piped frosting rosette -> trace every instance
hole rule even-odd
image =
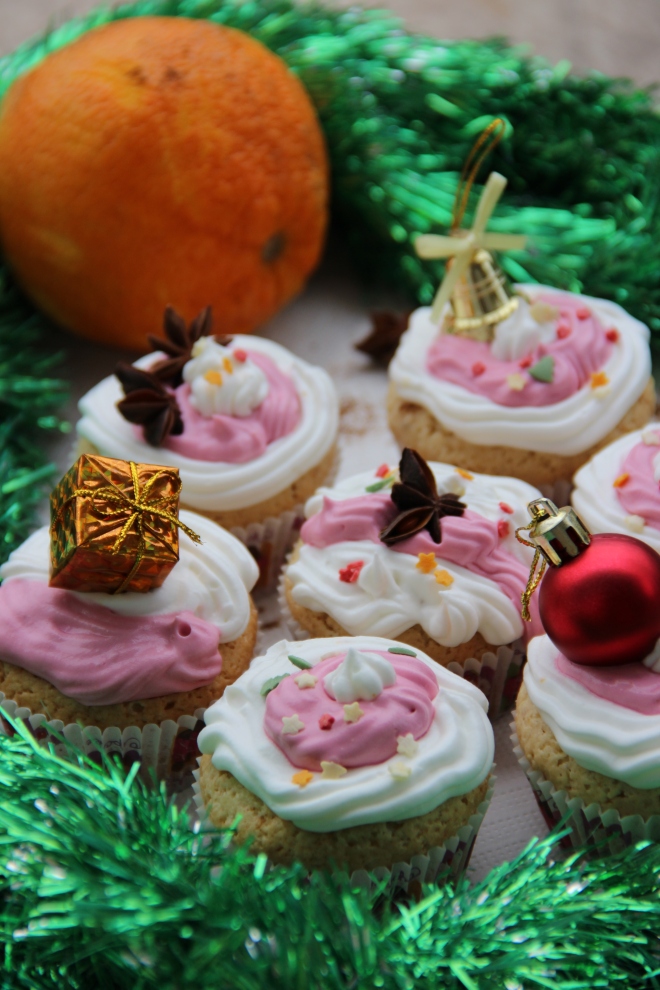
[[[210,755],[213,767],[228,772],[279,817],[308,832],[325,833],[382,822],[400,822],[430,813],[454,797],[466,795],[485,782],[492,767],[494,738],[485,713],[485,698],[476,688],[434,663],[424,654],[379,637],[363,636],[276,643],[245,672],[206,713],[207,726],[200,735],[200,751]],[[465,826],[471,830],[447,844],[455,851],[461,843],[468,852],[486,808]],[[422,848],[427,865],[433,861],[436,874],[442,861]]]
[[[492,344],[438,331],[430,316],[430,307],[416,310],[388,371],[399,397],[424,407],[446,429],[468,442],[481,445],[496,445],[565,456],[580,453],[603,439],[612,431],[645,390],[651,371],[648,328],[612,302],[535,285],[517,286],[525,295],[514,314],[496,326]]]
[[[625,435],[602,450],[577,472],[574,480],[575,488],[571,497],[576,510],[591,532],[598,533],[612,532],[636,536],[660,553],[660,424],[650,423],[646,428]]]

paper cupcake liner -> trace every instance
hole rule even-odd
[[[467,870],[478,833],[491,801],[496,777],[491,773],[486,795],[477,810],[459,830],[441,846],[431,848],[424,853],[415,856],[408,862],[398,862],[388,866],[378,867],[370,871],[358,870],[352,873],[350,879],[353,886],[371,890],[384,883],[384,896],[391,897],[401,894],[416,893],[415,888],[418,884],[441,884],[455,881]],[[199,783],[199,770],[193,770],[193,798],[197,811],[201,831],[214,831],[214,826],[208,821]],[[340,872],[339,876],[347,876]]]
[[[118,756],[127,770],[137,762],[141,763],[139,776],[146,783],[153,783],[154,773],[157,781],[165,781],[172,790],[177,791],[190,786],[199,754],[197,739],[203,726],[204,709],[197,709],[193,715],[182,715],[176,720],[165,720],[159,724],[149,724],[141,728],[132,725],[123,729],[114,726],[103,729],[52,719],[41,713],[33,714],[29,708],[19,706],[14,700],[8,699],[0,691],[0,734],[12,736],[16,731],[2,713],[6,713],[12,719],[23,723],[39,743],[45,747],[51,745],[59,757],[66,758],[71,755],[68,746],[75,747],[96,762],[101,762],[101,753],[111,756]]]
[[[513,706],[522,682],[522,670],[526,657],[525,647],[522,639],[511,644],[498,647],[496,652],[486,652],[479,658],[468,658],[461,663],[451,662],[447,665],[447,669],[471,682],[485,694],[489,703],[488,715],[491,721]],[[285,571],[283,571],[278,584],[278,599],[282,624],[292,640],[305,640],[310,638],[310,633],[295,620],[291,613],[284,590]]]
[[[511,739],[516,756],[530,784],[540,810],[550,830],[563,821],[572,831],[560,841],[564,849],[582,849],[589,855],[601,856],[616,853],[642,840],[660,842],[660,814],[645,819],[638,815],[622,817],[615,809],[602,810],[597,803],[587,805],[580,797],[570,798],[565,791],[558,791],[542,773],[532,768],[523,751],[516,732],[515,722],[511,722]]]

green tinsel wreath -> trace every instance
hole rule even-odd
[[[660,987],[660,846],[642,847],[603,864],[550,863],[551,840],[533,843],[513,864],[502,864],[481,885],[429,891],[418,906],[391,908],[320,874],[308,880],[300,868],[265,871],[263,861],[228,849],[226,835],[203,840],[189,828],[188,818],[157,793],[145,792],[117,768],[63,762],[22,733],[12,741],[0,737],[0,938],[3,948],[0,988],[182,989],[200,985],[237,990],[328,988],[449,988],[522,990],[526,988]],[[248,31],[282,56],[307,85],[325,130],[333,168],[334,215],[363,272],[427,303],[442,269],[417,259],[411,246],[415,234],[448,226],[458,171],[475,136],[496,114],[511,125],[491,164],[510,178],[508,192],[491,224],[493,230],[528,233],[530,249],[502,260],[514,280],[545,282],[614,299],[650,325],[660,343],[660,121],[649,93],[597,74],[581,79],[499,42],[441,42],[408,34],[387,14],[353,8],[341,13],[312,3],[295,6],[288,0],[144,0],[73,21],[0,60],[0,97],[19,74],[89,28],[115,18],[149,13],[204,17]],[[55,413],[64,396],[64,384],[47,376],[51,359],[44,356],[44,319],[18,294],[5,267],[0,265],[0,561],[28,534],[36,501],[52,469],[41,453],[45,432],[63,427]]]

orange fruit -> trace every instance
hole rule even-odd
[[[248,332],[260,325],[299,290],[320,256],[327,218],[327,168],[323,138],[307,94],[282,60],[246,34],[201,20],[139,16],[96,28],[48,57],[12,85],[0,110],[0,237],[8,261],[29,297],[58,323],[102,343],[146,350],[146,333],[159,331],[165,306],[171,305],[189,320],[211,303],[217,332]]]

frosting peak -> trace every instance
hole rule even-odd
[[[559,308],[543,303],[530,303],[523,297],[519,297],[519,305],[511,316],[496,325],[494,339],[491,345],[491,352],[496,359],[502,361],[511,361],[518,360],[542,345],[550,344],[556,337],[556,325],[559,315]]]
[[[324,686],[327,693],[339,703],[349,703],[362,700],[372,700],[379,696],[385,687],[392,686],[396,680],[396,673],[392,664],[384,656],[371,652],[361,651],[351,646],[341,664],[324,678]]]
[[[183,368],[183,379],[190,387],[190,404],[205,417],[218,414],[241,417],[246,417],[265,401],[269,391],[269,382],[263,371],[244,351],[223,346],[210,337],[203,337],[195,343],[192,349],[192,357]]]

